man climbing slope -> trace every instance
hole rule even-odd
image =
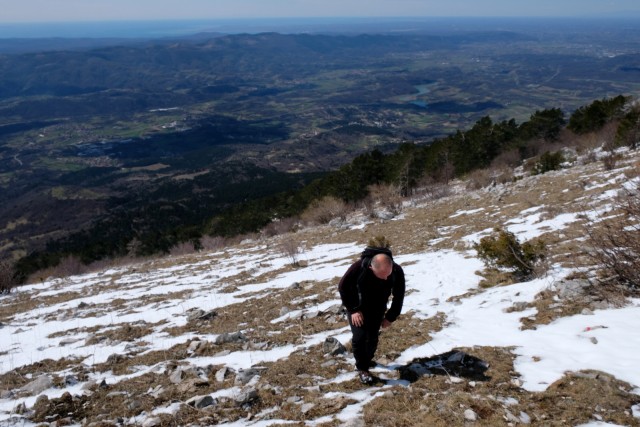
[[[405,291],[405,280],[404,273],[401,267],[393,261],[392,254],[388,247],[374,247],[368,246],[362,254],[360,260],[352,264],[339,282],[339,290],[343,305],[346,307],[348,320],[352,331],[352,346],[359,378],[363,384],[372,384],[374,380],[369,371],[371,367],[375,366],[373,359],[378,343],[380,328],[388,328],[397,318],[401,312]],[[387,310],[388,298],[393,295],[391,307]]]

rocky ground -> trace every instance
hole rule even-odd
[[[345,220],[276,237],[251,239],[219,251],[149,260],[88,274],[28,285],[0,298],[0,425],[166,426],[245,425],[386,426],[529,425],[640,425],[640,381],[634,361],[640,347],[640,300],[595,286],[597,270],[587,256],[584,227],[614,213],[614,196],[631,183],[638,182],[640,159],[638,152],[626,152],[613,170],[605,170],[595,155],[580,157],[565,169],[470,191],[464,182],[456,182],[445,192],[426,191],[406,201],[402,214],[394,217],[379,210],[375,219],[357,211]],[[385,235],[408,276],[408,289],[402,317],[380,336],[374,387],[364,387],[356,378],[350,353],[350,335],[337,292],[337,281],[372,236]],[[486,270],[472,246],[497,226],[506,227],[521,239],[544,238],[550,254],[538,276],[518,283],[503,272]]]

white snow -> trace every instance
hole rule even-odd
[[[197,337],[203,340],[214,340],[216,336],[190,333],[173,338],[164,330],[185,325],[188,309],[212,310],[233,304],[305,281],[333,281],[336,287],[335,298],[270,320],[273,324],[284,323],[305,313],[321,311],[340,302],[336,286],[340,277],[363,248],[355,243],[320,245],[309,247],[299,256],[307,265],[265,280],[263,275],[289,264],[287,257],[264,246],[230,252],[216,252],[197,262],[162,268],[141,267],[136,271],[125,267],[22,287],[11,294],[0,297],[0,307],[13,298],[24,297],[39,299],[74,292],[66,301],[36,308],[18,315],[0,327],[0,374],[47,359],[77,358],[89,366],[104,362],[112,353],[125,353],[125,343],[104,341],[89,345],[90,328],[97,326],[117,327],[143,321],[154,331],[136,342],[146,342],[147,351],[164,350]],[[515,348],[515,367],[527,391],[542,391],[569,371],[589,369],[604,371],[640,389],[640,371],[637,367],[640,348],[640,300],[631,300],[626,307],[596,311],[592,314],[565,317],[532,330],[521,330],[521,319],[537,314],[534,308],[508,312],[514,304],[531,302],[540,291],[551,288],[572,271],[554,267],[546,277],[509,286],[479,289],[480,277],[475,273],[484,267],[472,251],[441,250],[396,255],[395,260],[405,267],[408,292],[403,311],[425,319],[441,313],[447,317],[443,330],[432,334],[432,342],[419,343],[403,352],[392,364],[396,366],[451,350],[456,347],[495,346]],[[192,357],[184,360],[197,366],[220,365],[240,369],[288,357],[292,352],[321,343],[331,335],[345,343],[351,338],[347,324],[336,329],[306,336],[303,344],[282,346],[263,351],[247,350],[207,357]],[[543,205],[521,211],[518,216],[505,221],[507,228],[521,239],[527,240],[546,232],[561,230],[579,219],[575,213],[561,214],[551,219],[541,220]],[[360,414],[364,405],[383,392],[364,390],[347,395],[360,403],[346,406],[335,418],[346,422]],[[162,365],[138,367],[137,372],[119,376],[104,372],[91,378],[112,383],[164,369]],[[30,408],[37,398],[33,397],[0,400],[0,424],[8,423],[15,406],[23,402]],[[232,292],[222,292],[230,283],[227,279],[245,272],[253,279]],[[72,387],[44,391],[51,399],[67,391],[81,394],[81,384]],[[275,421],[241,421],[227,425],[267,426]],[[467,242],[475,242],[493,230],[487,229],[462,238]],[[594,199],[611,199],[619,189],[609,189]],[[347,372],[330,382],[350,381],[356,374]],[[217,392],[214,397],[237,394],[236,388]],[[157,414],[177,410],[176,404],[153,411]],[[618,175],[605,184],[628,185]],[[456,216],[480,213],[483,208],[457,212]],[[111,309],[111,301],[123,299],[122,309]],[[313,420],[310,425],[331,421],[333,416]],[[640,419],[640,404],[629,409]],[[164,296],[164,300],[147,302],[149,296]],[[613,425],[594,421],[583,426]],[[324,397],[337,399],[341,393],[329,393]],[[589,190],[600,188],[600,184],[592,183]],[[393,326],[382,334],[395,333]],[[402,380],[391,384],[406,385]]]

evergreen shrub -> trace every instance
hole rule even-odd
[[[538,263],[546,258],[546,246],[543,240],[529,241],[521,244],[513,233],[496,227],[494,235],[488,236],[481,239],[479,243],[475,244],[474,248],[478,253],[479,258],[483,261],[488,268],[502,268],[508,270],[517,277],[521,279],[525,279],[532,276]]]

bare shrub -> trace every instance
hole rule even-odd
[[[344,201],[332,196],[326,196],[319,200],[314,200],[306,210],[301,215],[302,220],[307,223],[326,224],[338,217],[342,221],[346,220],[346,217],[349,211],[348,205]]]
[[[210,251],[215,251],[223,249],[227,244],[226,238],[219,236],[204,236],[199,240],[203,250]]]
[[[379,206],[388,211],[391,215],[396,216],[402,212],[403,208],[403,199],[400,186],[391,184],[377,184],[369,187],[369,193],[372,199],[379,204]]]
[[[281,253],[289,259],[291,265],[296,267],[300,265],[299,262],[299,256],[304,252],[298,242],[292,239],[283,239],[278,246]]]
[[[426,176],[420,180],[415,192],[416,196],[421,196],[427,199],[431,200],[435,200],[443,198],[449,196],[451,193],[451,188],[448,184],[441,182],[437,181],[431,177]]]
[[[603,163],[605,170],[610,171],[614,169],[615,169],[616,165],[619,160],[621,160],[621,156],[619,154],[611,153],[602,158]]]
[[[588,237],[589,248],[588,255],[601,269],[604,277],[600,283],[613,283],[622,285],[633,294],[637,295],[640,291],[640,188],[637,184],[633,187],[626,190],[614,201],[614,210],[619,213],[616,217],[597,218],[587,222],[585,226],[585,233]]]
[[[11,292],[14,287],[16,287],[15,273],[14,268],[12,263],[6,260],[0,262],[0,294],[7,294]]]
[[[195,253],[196,249],[193,242],[182,242],[172,247],[168,253],[172,256],[181,256]]]
[[[294,217],[290,217],[288,218],[276,219],[263,228],[261,232],[264,236],[270,237],[296,231],[298,227],[299,219]]]
[[[514,149],[503,152],[499,155],[493,160],[491,164],[492,168],[496,168],[500,169],[504,167],[513,168],[519,166],[521,162],[521,157],[520,153],[518,149]]]
[[[480,169],[472,172],[468,175],[466,186],[467,190],[478,190],[489,186],[495,182],[492,171],[488,169]]]
[[[41,281],[49,277],[59,278],[63,278],[76,275],[84,274],[90,271],[89,267],[81,262],[77,257],[70,255],[63,259],[55,266],[41,270],[33,274],[28,281],[38,280]]]

